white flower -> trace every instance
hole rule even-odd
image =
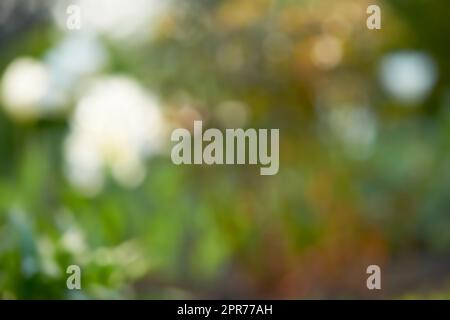
[[[85,236],[83,233],[83,231],[76,226],[72,226],[71,228],[64,232],[64,233],[61,238],[61,243],[62,247],[66,249],[68,251],[73,254],[81,254],[86,251],[87,245],[86,246]]]
[[[146,92],[137,82],[127,77],[116,76],[97,80],[86,94],[77,104],[71,123],[71,131],[66,142],[66,155],[68,175],[72,183],[85,191],[96,194],[101,188],[104,178],[104,169],[110,169],[112,176],[123,186],[135,186],[141,182],[146,173],[144,163],[145,159],[157,152],[161,145],[161,138],[163,131],[163,120],[157,100]]]
[[[127,0],[75,0],[71,1],[55,1],[53,9],[53,15],[56,22],[62,29],[67,30],[66,25],[67,14],[66,11],[68,5],[77,5],[81,11],[81,30],[84,31],[98,33],[106,35],[114,39],[127,41],[147,39],[154,29],[169,6],[169,0],[135,0],[131,1]]]
[[[49,67],[51,73],[52,79],[56,86],[62,90],[66,90],[73,89],[73,85],[79,80],[84,77],[92,75],[101,70],[106,65],[108,57],[105,49],[98,38],[88,33],[78,32],[80,33],[72,33],[68,34],[45,54],[44,60]]]
[[[7,68],[3,76],[1,88],[3,103],[7,113],[12,117],[18,120],[25,120],[35,118],[45,111],[43,107],[43,102],[50,89],[50,78],[48,70],[44,64],[39,61],[29,57],[21,57],[13,61]]]
[[[329,115],[329,122],[333,135],[337,137],[342,144],[347,154],[351,157],[357,159],[364,159],[370,156],[372,152],[374,142],[376,141],[377,131],[377,123],[373,114],[369,108],[361,106],[341,106],[332,109]]]
[[[391,54],[383,58],[380,67],[380,76],[382,84],[387,92],[400,101],[408,104],[412,104],[423,101],[432,89],[437,79],[437,68],[432,58],[428,54],[417,52],[409,52],[407,51]]]
[[[101,69],[106,63],[107,58],[104,49],[95,38],[88,35],[77,34],[73,36],[68,36],[46,53],[42,62],[36,59],[28,57],[21,57],[14,60],[5,71],[1,85],[1,95],[6,112],[13,118],[20,121],[59,115],[66,110],[70,95],[82,79],[93,74]]]

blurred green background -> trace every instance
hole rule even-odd
[[[229,0],[47,1],[1,0],[0,15],[0,299],[56,298],[60,299],[251,298],[450,298],[450,44],[445,40],[450,31],[448,1],[402,0],[379,1],[353,0]],[[280,172],[274,176],[259,176],[259,166],[175,166],[170,159],[170,132],[177,127],[191,128],[195,119],[202,119],[205,127],[226,128],[280,128]],[[373,263],[382,266],[382,291],[369,291],[366,287],[366,267]],[[82,269],[82,290],[66,289],[66,268],[74,263]],[[382,11],[382,30],[369,30],[366,26],[368,4],[378,4]],[[81,9],[81,30],[69,30],[67,7],[73,3]]]

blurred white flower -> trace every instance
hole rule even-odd
[[[53,15],[58,25],[64,30],[66,30],[66,22],[67,16],[66,9],[69,4],[79,6],[81,10],[81,30],[89,32],[101,33],[119,40],[137,40],[149,37],[162,16],[164,11],[168,8],[170,1],[150,0],[136,0],[132,1],[124,0],[73,0],[69,2],[65,1],[55,1],[53,9]]]
[[[332,109],[329,114],[329,124],[333,135],[339,139],[348,155],[353,158],[358,159],[364,159],[370,156],[377,134],[377,122],[372,112],[367,107],[342,106],[337,108]]]
[[[44,60],[49,67],[54,83],[63,90],[71,89],[74,83],[82,77],[91,75],[102,69],[107,64],[107,52],[97,37],[88,33],[79,32],[68,34],[55,46],[46,53]]]
[[[45,110],[43,102],[50,89],[50,79],[49,72],[46,66],[38,60],[28,57],[20,57],[15,60],[7,67],[2,79],[1,90],[4,107],[9,115],[15,119],[20,120],[25,120],[32,119],[42,114]]]
[[[424,53],[409,51],[405,51],[388,55],[381,60],[380,69],[380,76],[381,82],[386,91],[400,101],[409,104],[421,103],[427,96],[433,87],[437,80],[437,69],[434,60],[428,55]]]
[[[139,185],[146,173],[144,163],[145,159],[159,150],[164,127],[163,119],[157,100],[146,92],[135,80],[122,76],[116,76],[96,80],[85,96],[77,103],[71,123],[71,131],[66,142],[66,155],[68,177],[73,184],[88,193],[94,194],[101,189],[104,178],[104,169],[110,169],[112,175],[121,185],[129,187]]]
[[[61,238],[61,244],[64,249],[73,254],[81,254],[86,251],[87,246],[85,241],[85,237],[81,229],[76,226],[73,226],[65,232]]]
[[[6,68],[1,85],[1,94],[4,106],[8,114],[13,118],[20,121],[55,116],[66,110],[70,94],[82,78],[93,74],[101,69],[106,63],[107,58],[105,50],[93,36],[81,34],[67,36],[59,43],[47,52],[42,61],[29,57],[20,57],[16,59]]]

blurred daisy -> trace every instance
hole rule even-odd
[[[121,185],[129,187],[138,185],[143,179],[146,173],[144,163],[145,159],[157,152],[161,146],[161,139],[164,127],[163,120],[157,100],[146,92],[135,80],[122,76],[115,76],[96,80],[86,94],[77,104],[71,123],[71,131],[66,141],[65,155],[67,164],[67,174],[72,183],[87,193],[94,194],[100,190],[103,184],[105,169],[109,169],[112,175]]]

